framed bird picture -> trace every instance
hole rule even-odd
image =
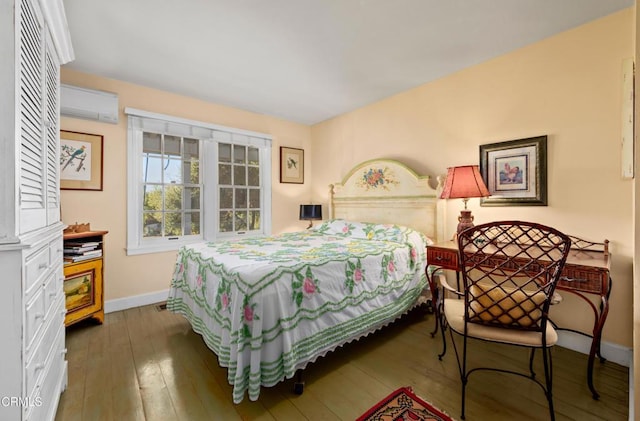
[[[480,145],[480,171],[491,196],[481,199],[480,206],[547,206],[547,136],[534,137],[490,144]]]
[[[103,187],[103,136],[100,135],[60,130],[60,188],[67,190],[91,190],[102,191]]]
[[[300,149],[285,147],[280,147],[280,183],[291,183],[304,184],[304,150]]]

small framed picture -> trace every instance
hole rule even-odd
[[[530,138],[480,145],[480,171],[491,196],[481,199],[480,206],[547,206],[547,165],[546,161],[547,141],[547,136],[539,136]]]
[[[102,191],[103,187],[102,179],[103,177],[103,136],[94,134],[83,133],[60,130],[60,188],[68,190],[91,190]]]
[[[291,183],[304,184],[304,150],[300,149],[285,147],[280,147],[280,183]]]

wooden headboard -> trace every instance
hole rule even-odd
[[[361,163],[352,169],[341,182],[330,185],[330,194],[329,215],[331,219],[343,219],[357,221],[379,223],[390,223],[407,226],[422,232],[434,241],[444,241],[444,216],[443,201],[438,199],[444,179],[439,176],[436,190],[429,185],[430,176],[419,176],[412,170],[398,161],[387,159],[376,159]]]

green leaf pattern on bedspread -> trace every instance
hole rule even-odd
[[[355,263],[351,261],[347,260],[347,265],[345,285],[349,293],[353,293],[354,287],[358,284],[365,281],[364,270],[362,267],[361,259],[356,259]]]
[[[181,248],[178,254],[167,304],[169,310],[183,314],[217,356],[220,364],[228,369],[228,380],[233,386],[233,402],[240,402],[247,391],[251,400],[257,400],[261,386],[271,386],[294,375],[296,370],[336,347],[382,326],[410,309],[426,284],[424,269],[426,263],[425,246],[428,240],[421,234],[403,227],[333,220],[325,222],[310,230],[260,238],[247,238],[236,241],[198,243]]]
[[[294,273],[293,281],[291,286],[293,291],[292,298],[299,309],[305,296],[310,297],[314,294],[321,293],[318,284],[318,279],[314,279],[310,266],[307,266],[304,274],[299,271]]]

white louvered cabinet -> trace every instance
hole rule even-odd
[[[2,173],[0,180],[0,282],[2,286],[0,297],[0,331],[2,338],[0,349],[0,420],[54,420],[61,392],[66,388],[67,367],[65,359],[64,302],[62,260],[63,244],[59,197],[59,104],[60,64],[73,58],[62,0],[0,0],[0,166]]]

